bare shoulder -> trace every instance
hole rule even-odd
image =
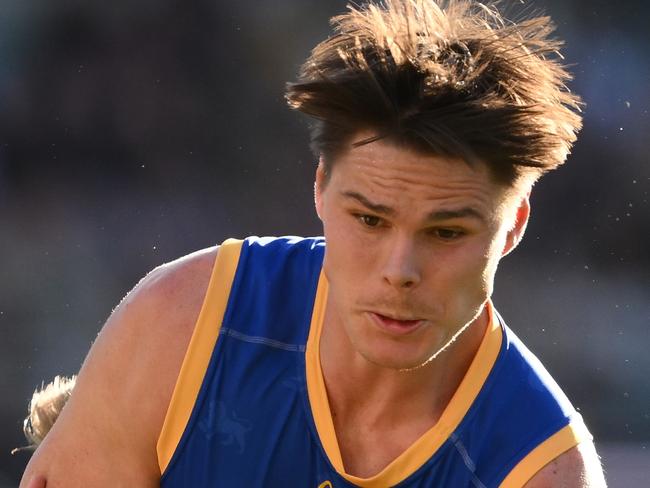
[[[524,488],[605,488],[606,484],[600,460],[593,443],[589,441],[584,441],[559,456],[543,468],[526,484]]]
[[[98,487],[141,486],[158,486],[160,474],[156,454],[156,444],[178,373],[207,289],[217,252],[216,247],[194,253],[157,268],[142,279],[114,310],[90,350],[79,373],[73,394],[50,432],[34,454],[24,474],[20,487],[27,487],[34,477],[46,478],[48,488],[94,486]]]

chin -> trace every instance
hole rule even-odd
[[[450,338],[442,330],[435,331],[427,326],[409,335],[398,337],[389,335],[379,330],[364,318],[362,321],[348,325],[347,333],[352,349],[367,362],[379,367],[399,371],[406,371],[420,368],[436,357],[441,351],[447,347]]]
[[[433,359],[431,358],[422,359],[415,361],[404,360],[404,358],[378,358],[370,357],[361,353],[364,358],[369,362],[379,367],[392,370],[399,372],[410,372],[419,369],[429,363]]]
[[[430,353],[423,353],[420,351],[404,351],[405,347],[385,348],[393,350],[380,350],[376,349],[370,350],[366,348],[357,348],[357,352],[367,361],[376,366],[397,371],[406,372],[418,369],[424,366],[436,357],[446,346],[442,346],[440,349]]]

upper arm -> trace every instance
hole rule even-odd
[[[525,488],[605,488],[606,484],[599,458],[592,441],[584,441],[560,455],[540,470],[526,483]]]
[[[79,373],[74,392],[48,435],[33,455],[23,477],[20,488],[28,486],[31,479],[40,476],[47,478],[47,488],[82,487],[158,486],[160,475],[156,453],[156,442],[185,352],[209,282],[216,249],[210,249],[158,268],[146,276],[113,312],[92,347]]]

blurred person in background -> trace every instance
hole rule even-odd
[[[508,22],[493,5],[466,0],[391,0],[357,7],[334,19],[335,33],[315,48],[296,81],[287,86],[288,105],[313,118],[311,145],[319,160],[315,183],[315,202],[325,238],[247,238],[191,254],[153,270],[126,296],[109,319],[83,365],[70,400],[29,463],[20,487],[123,486],[351,486],[602,487],[605,483],[592,439],[580,416],[546,370],[507,327],[490,301],[498,262],[521,242],[530,214],[529,194],[538,177],[564,163],[580,127],[579,99],[565,88],[569,75],[557,59],[558,42],[551,39],[552,25],[546,16]]]

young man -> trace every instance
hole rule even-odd
[[[536,178],[564,162],[580,126],[579,101],[564,88],[568,74],[554,59],[558,43],[547,39],[552,29],[547,17],[513,23],[503,20],[492,6],[459,0],[440,5],[431,0],[396,0],[355,8],[335,19],[336,34],[316,47],[286,96],[291,106],[313,117],[312,146],[320,159],[315,184],[316,209],[324,227],[324,239],[250,238],[193,254],[154,270],[126,297],[110,318],[81,369],[73,396],[26,469],[21,487],[187,486],[406,487],[604,487],[602,471],[590,437],[579,415],[538,361],[503,323],[490,301],[497,264],[520,242],[530,213],[528,195]]]

